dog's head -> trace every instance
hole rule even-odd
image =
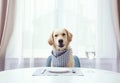
[[[67,49],[68,46],[72,39],[72,34],[66,29],[56,29],[58,30],[54,30],[51,35],[48,41],[49,44],[52,45],[55,50],[62,50]]]

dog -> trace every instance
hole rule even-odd
[[[49,46],[50,44],[53,48],[52,55],[51,66],[56,67],[73,67],[74,65],[74,58],[72,54],[72,50],[69,46],[69,45],[72,40],[72,35],[73,37],[72,33],[70,33],[67,29],[63,28],[58,29],[54,30],[50,36],[50,38],[48,40]]]

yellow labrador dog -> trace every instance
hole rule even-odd
[[[61,28],[63,29],[57,29],[53,31],[48,41],[48,42],[52,47],[53,45],[52,56],[51,66],[56,67],[73,67],[74,65],[74,56],[73,58],[71,47],[70,49],[69,44],[72,40],[72,35],[67,29]]]

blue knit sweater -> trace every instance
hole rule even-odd
[[[69,59],[70,51],[71,50],[65,50],[61,51],[52,51],[52,56],[53,66],[56,67],[66,67],[67,64]]]

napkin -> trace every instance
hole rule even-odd
[[[32,76],[84,76],[80,69],[67,69],[69,70],[65,69],[67,70],[63,69],[60,71],[60,68],[59,70],[55,69],[38,69],[34,71]],[[55,70],[55,71],[54,72],[54,70]]]

